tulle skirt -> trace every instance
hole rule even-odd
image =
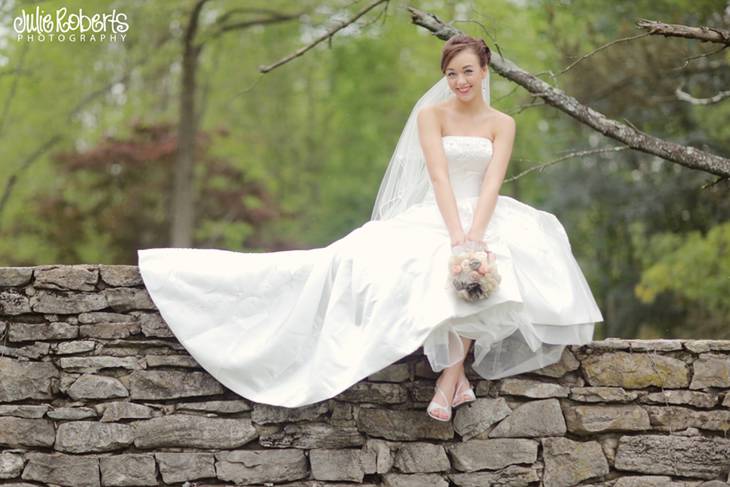
[[[423,346],[423,352],[436,373],[465,357],[461,336],[474,340],[473,370],[488,380],[530,371],[557,362],[565,345],[590,343],[596,323],[604,320],[572,251],[566,232],[556,216],[500,194],[483,239],[496,255],[501,281],[495,292],[486,299],[472,303],[461,300],[450,287],[447,262],[451,252],[450,238],[435,201],[418,204],[389,220],[369,221],[325,247],[303,250],[251,253],[212,249],[159,248],[138,250],[139,268],[149,294],[173,333],[198,363],[225,386],[244,397],[260,403],[292,407],[301,406],[327,399]],[[463,197],[456,200],[464,230],[469,229],[478,197]]]

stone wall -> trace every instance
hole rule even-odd
[[[579,485],[625,487],[648,486],[726,486],[730,464],[730,341],[604,340],[581,347],[569,347],[559,363],[531,374],[492,381],[481,380],[468,369],[477,391],[478,401],[458,408],[452,422],[444,423],[429,419],[424,410],[433,393],[434,376],[420,350],[329,400],[306,407],[290,409],[252,403],[226,389],[199,367],[176,340],[155,309],[134,266],[75,266],[0,268],[0,486],[60,485],[65,486],[249,485],[326,486],[464,486],[512,485],[553,487]]]

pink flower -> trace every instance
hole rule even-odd
[[[462,269],[461,266],[462,265],[457,264],[453,265],[452,266],[451,271],[452,269],[452,274],[456,275],[460,273]]]
[[[482,263],[480,267],[479,266],[478,271],[481,275],[485,275],[489,270],[489,266],[486,263]]]

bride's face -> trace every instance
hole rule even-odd
[[[479,95],[482,80],[486,77],[487,67],[482,68],[479,64],[479,58],[471,49],[467,48],[460,52],[452,58],[446,68],[445,73],[450,88],[457,98],[463,101],[470,100]]]

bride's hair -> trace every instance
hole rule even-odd
[[[441,72],[444,73],[449,63],[457,54],[465,49],[470,48],[479,58],[480,68],[489,64],[491,57],[491,52],[485,41],[482,39],[463,34],[458,34],[449,38],[442,48],[441,68]]]

